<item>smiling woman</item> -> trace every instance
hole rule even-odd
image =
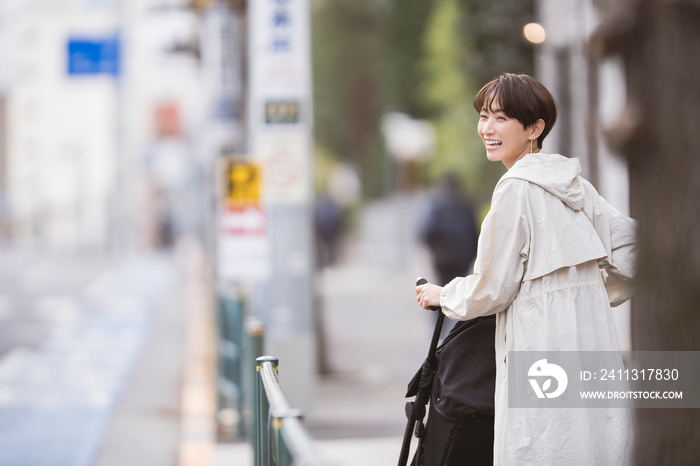
[[[546,87],[530,76],[506,73],[486,84],[477,94],[474,100],[473,105],[476,111],[481,113],[485,110],[492,112],[498,109],[507,117],[517,120],[525,129],[534,125],[540,120],[544,123],[544,127],[536,138],[538,148],[541,149],[544,140],[551,130],[557,120],[557,111],[556,102]]]
[[[490,161],[501,161],[509,169],[526,154],[539,152],[543,141],[550,131],[556,120],[557,111],[555,100],[543,85],[529,76],[525,75],[504,74],[483,87],[474,99],[474,107],[480,114],[478,133],[484,142],[487,152],[487,156]],[[536,140],[538,145],[533,147]]]
[[[622,364],[611,308],[630,298],[629,282],[633,276],[636,244],[635,222],[620,213],[600,196],[589,182],[580,176],[580,161],[555,154],[540,153],[542,143],[556,121],[556,104],[548,90],[528,75],[504,74],[484,86],[474,99],[474,107],[480,114],[478,131],[485,145],[488,159],[501,162],[509,169],[495,187],[490,210],[482,225],[473,274],[456,278],[443,287],[427,283],[416,288],[417,301],[425,308],[439,305],[446,316],[459,322],[496,314],[495,362],[496,370],[494,420],[494,464],[629,464],[631,460],[632,433],[630,411],[618,408],[573,409],[509,408],[509,386],[517,387],[518,378],[509,379],[510,371],[518,366],[508,352],[527,351],[612,351]],[[474,367],[463,367],[465,373]]]
[[[508,117],[499,106],[498,102],[494,101],[491,109],[485,107],[481,109],[478,127],[478,132],[485,144],[488,160],[493,161],[501,161],[509,169],[519,160],[528,153],[539,152],[539,148],[533,150],[533,142],[542,132],[544,128],[544,123],[542,119],[538,119],[536,123],[528,127],[524,127],[518,120]]]

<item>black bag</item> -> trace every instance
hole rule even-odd
[[[464,455],[468,450],[470,464],[492,464],[494,400],[496,369],[495,364],[495,316],[486,316],[457,323],[436,351],[437,367],[422,367],[409,384],[407,396],[414,396],[420,383],[431,383],[430,408],[423,447],[423,466],[464,464]],[[428,371],[434,372],[430,380],[427,376]]]
[[[496,371],[495,358],[495,315],[458,322],[438,348],[436,354],[438,362],[431,392],[431,403],[439,413],[448,418],[458,421],[470,417],[474,414],[483,415],[493,415]]]
[[[494,419],[493,415],[476,415],[468,420],[460,421],[455,421],[445,418],[431,406],[429,411],[425,435],[422,445],[421,466],[493,466]]]

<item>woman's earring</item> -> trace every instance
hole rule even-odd
[[[533,151],[533,140],[531,140],[531,150],[530,152],[532,155]]]

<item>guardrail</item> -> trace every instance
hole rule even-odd
[[[260,321],[252,317],[246,317],[246,304],[239,290],[234,293],[220,294],[217,299],[218,361],[217,395],[218,403],[217,428],[220,438],[235,439],[252,438],[255,434],[254,398],[255,388],[255,358],[264,355],[264,326]]]
[[[313,442],[303,425],[301,411],[290,406],[280,386],[278,376],[279,359],[269,356],[264,356],[256,359],[256,387],[255,391],[256,419],[256,431],[254,450],[255,466],[324,466],[328,465],[317,452]]]
[[[244,359],[243,350],[245,305],[242,299],[235,294],[221,294],[217,299],[218,343],[219,366],[217,383],[218,403],[218,413],[227,413],[225,420],[220,426],[220,434],[226,437],[241,438],[245,436],[245,423],[242,415],[244,408],[243,363]]]
[[[244,410],[242,414],[246,427],[246,437],[253,448],[255,447],[255,437],[257,434],[257,420],[255,398],[257,380],[258,376],[257,371],[257,363],[256,359],[264,355],[264,344],[265,328],[261,321],[253,317],[249,317],[245,319],[244,330],[245,336],[243,344],[244,364],[243,370],[244,394]]]

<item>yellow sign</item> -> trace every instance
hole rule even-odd
[[[229,205],[252,204],[258,204],[260,200],[261,188],[261,171],[260,166],[256,163],[229,158],[226,160],[224,172],[224,195]]]

